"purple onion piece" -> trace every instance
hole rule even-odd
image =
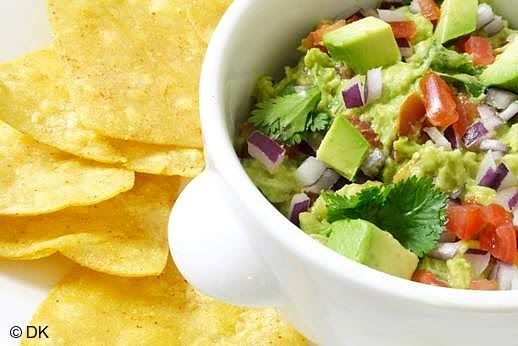
[[[500,290],[512,290],[512,281],[518,279],[518,270],[516,266],[499,261],[497,261],[491,273],[490,272],[489,278],[497,281]]]
[[[509,187],[511,188],[502,189],[498,192],[494,200],[498,204],[505,208],[507,211],[512,212],[518,205],[518,187]]]
[[[264,134],[258,131],[254,131],[248,138],[248,152],[250,156],[256,159],[261,162],[268,171],[273,174],[275,171],[284,160],[286,151],[283,147]]]
[[[470,126],[467,130],[466,133],[463,138],[463,141],[466,147],[471,149],[475,147],[481,142],[483,138],[489,134],[489,130],[480,122],[476,122]]]
[[[301,193],[294,195],[291,201],[288,216],[291,222],[299,227],[300,222],[299,221],[299,215],[304,212],[305,212],[309,209],[311,201],[309,197],[304,193]]]
[[[439,242],[444,243],[452,243],[456,241],[457,239],[457,237],[453,233],[448,230],[445,230],[440,236]]]
[[[505,153],[509,150],[508,145],[500,141],[493,139],[485,139],[481,142],[480,146],[480,150],[486,151],[491,150],[500,152]]]
[[[503,181],[509,172],[509,170],[505,164],[501,163],[497,168],[495,171],[495,178],[490,187],[496,190],[498,190],[500,187]]]
[[[309,186],[315,183],[321,176],[327,168],[327,166],[316,158],[311,156],[306,159],[298,168],[295,173],[298,181],[304,186]]]
[[[437,146],[445,149],[446,150],[452,150],[452,146],[448,140],[445,137],[437,128],[433,127],[429,127],[422,130],[430,137],[430,138],[434,143]]]
[[[412,1],[409,7],[410,12],[416,14],[421,12],[421,9],[418,0],[412,0]]]
[[[351,82],[352,84],[343,91],[342,94],[345,104],[347,108],[357,108],[365,106],[364,93],[364,89],[360,80],[356,76]]]
[[[507,122],[514,118],[518,113],[518,102],[513,102],[504,110],[500,113],[498,115],[503,121]]]
[[[324,171],[324,172],[318,180],[312,185],[308,187],[304,188],[304,191],[310,193],[318,194],[325,190],[329,190],[340,180],[340,175],[333,170],[329,168]]]
[[[390,9],[396,7],[400,7],[404,5],[403,1],[401,0],[383,0],[379,6],[380,9]]]
[[[316,152],[314,148],[307,142],[306,141],[302,141],[299,145],[299,151],[306,155],[311,156],[316,156]]]
[[[461,246],[461,242],[458,242],[454,243],[439,243],[436,248],[431,252],[427,255],[433,258],[444,260],[447,260],[453,258],[458,252]]]
[[[502,182],[500,186],[500,189],[505,189],[518,186],[518,178],[509,170],[508,174],[507,175]]]
[[[477,13],[477,30],[478,30],[491,22],[494,18],[494,14],[493,10],[491,6],[485,3],[479,5]]]
[[[493,151],[488,151],[485,155],[480,165],[479,170],[477,174],[477,181],[479,185],[484,186],[489,186],[493,182],[495,175],[497,166],[496,161],[497,157]]]
[[[487,34],[490,37],[494,36],[500,32],[504,27],[503,17],[499,16],[495,16],[492,21],[483,28],[483,29]]]
[[[485,254],[468,253],[464,254],[464,257],[471,265],[472,270],[475,275],[475,276],[479,276],[488,268],[491,258],[490,254],[486,252]]]
[[[491,131],[496,129],[505,123],[501,118],[497,116],[497,114],[494,108],[488,105],[484,104],[478,106],[478,110],[481,117],[481,122],[484,124],[485,128]]]
[[[383,86],[382,72],[382,68],[375,68],[368,71],[366,77],[366,87],[365,85],[366,103],[368,104],[373,102],[377,100],[382,96]]]
[[[410,41],[405,38],[397,38],[396,41],[402,56],[406,58],[412,56],[413,54],[413,49]]]
[[[451,145],[452,150],[460,149],[462,147],[462,143],[461,140],[457,135],[452,125],[444,131],[444,135]]]
[[[401,12],[393,10],[382,9],[378,9],[378,15],[380,19],[384,21],[389,23],[392,22],[399,22],[406,21],[408,20],[405,14]]]
[[[496,88],[489,88],[487,91],[486,103],[491,106],[497,109],[501,110],[505,109],[513,102],[518,99],[518,95],[515,94],[509,91]]]

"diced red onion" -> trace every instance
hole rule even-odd
[[[513,102],[504,110],[500,113],[498,115],[503,121],[507,122],[513,118],[518,114],[518,102]]]
[[[370,153],[361,166],[361,171],[367,176],[371,178],[377,177],[383,168],[385,163],[386,157],[382,150],[375,148]]]
[[[473,253],[468,253],[464,254],[464,258],[470,263],[472,270],[475,275],[476,276],[480,276],[488,267],[491,259],[491,255],[490,254],[486,252],[485,254]]]
[[[368,71],[366,77],[366,87],[365,85],[366,103],[368,104],[377,100],[382,96],[383,86],[382,71],[382,67],[378,68],[375,68]]]
[[[449,126],[444,132],[444,134],[445,138],[450,142],[452,150],[459,149],[462,147],[462,143],[461,139],[457,136],[456,132],[453,127],[454,126]]]
[[[484,186],[490,186],[493,181],[495,177],[495,173],[497,168],[496,163],[496,154],[492,151],[488,151],[484,157],[479,168],[477,176],[477,181],[479,185]]]
[[[342,93],[343,98],[345,104],[347,108],[357,108],[365,106],[364,92],[364,88],[361,82],[358,77],[354,77],[351,81],[351,83]]]
[[[518,187],[510,187],[512,188],[501,189],[497,194],[495,198],[495,203],[499,204],[500,205],[510,212],[512,212],[518,205]]]
[[[489,130],[479,121],[477,121],[468,128],[463,138],[464,145],[470,149],[475,147],[489,134]]]
[[[325,164],[314,157],[311,156],[306,159],[298,168],[295,173],[297,180],[304,186],[309,186],[315,183],[322,175],[327,168]]]
[[[500,32],[504,27],[503,17],[499,16],[495,16],[492,21],[483,28],[483,29],[487,34],[489,37],[494,36]]]
[[[493,151],[497,151],[505,153],[509,150],[508,145],[498,140],[492,139],[485,139],[481,142],[480,147],[480,149],[484,151],[493,150]]]
[[[303,189],[305,190],[303,191],[311,193],[318,194],[324,190],[328,190],[332,188],[336,184],[341,176],[332,169],[328,168],[324,172],[318,180],[312,185]]]
[[[305,212],[309,209],[311,201],[309,197],[304,193],[301,193],[294,195],[291,201],[289,211],[289,218],[291,222],[298,226],[300,224],[299,219],[299,215],[304,212]]]
[[[478,30],[488,24],[493,20],[495,15],[491,6],[485,3],[483,3],[479,5],[477,15],[477,30]]]
[[[507,167],[504,163],[501,163],[497,168],[495,174],[496,174],[495,178],[491,187],[496,190],[500,188],[502,183],[506,177],[509,173],[509,169]]]
[[[389,23],[392,22],[397,22],[406,21],[408,20],[405,14],[401,12],[393,10],[379,9],[378,10],[378,15],[380,19],[384,21]]]
[[[452,145],[438,129],[434,127],[427,127],[429,128],[424,128],[423,130],[430,138],[434,143],[437,146],[443,148],[447,150],[452,150]]]
[[[495,88],[489,88],[487,91],[486,103],[500,110],[506,109],[511,103],[518,99],[518,95],[515,94],[509,91]]]
[[[478,111],[480,115],[481,119],[481,121],[484,125],[487,130],[492,131],[496,129],[505,123],[502,119],[498,117],[494,108],[488,105],[484,104],[478,106]]]
[[[412,1],[409,7],[410,12],[416,14],[421,12],[421,9],[418,0],[412,0]]]
[[[439,242],[444,243],[451,243],[456,241],[457,239],[457,237],[453,233],[448,230],[445,230],[440,236]]]
[[[500,261],[497,261],[492,271],[488,277],[497,281],[500,290],[512,290],[512,281],[518,279],[518,270],[515,265],[505,263]]]
[[[299,145],[298,150],[302,153],[309,156],[316,156],[316,152],[312,146],[307,142],[306,141],[302,141]]]
[[[248,152],[250,156],[256,159],[261,162],[264,166],[270,173],[274,173],[275,171],[283,161],[285,157],[286,152],[284,148],[276,142],[267,136],[258,131],[254,131],[248,138],[247,142],[248,144]]]
[[[459,250],[461,246],[461,242],[457,242],[455,243],[438,243],[437,247],[427,255],[430,256],[430,257],[443,260],[447,260],[452,258],[456,255]]]
[[[396,41],[402,56],[406,58],[407,58],[413,55],[413,49],[411,43],[408,39],[404,38],[397,38]]]

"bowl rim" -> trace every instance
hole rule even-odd
[[[496,292],[453,289],[429,286],[400,278],[375,270],[350,260],[329,249],[311,238],[294,225],[267,200],[256,187],[245,172],[237,156],[225,125],[225,75],[226,47],[230,44],[242,17],[248,11],[252,10],[257,0],[240,0],[233,2],[221,20],[213,34],[208,47],[203,64],[200,82],[200,113],[206,153],[207,169],[217,171],[238,199],[262,226],[260,231],[270,233],[270,237],[276,239],[284,248],[288,248],[298,257],[317,265],[320,270],[325,271],[337,280],[354,283],[371,292],[420,304],[463,311],[506,313],[518,311],[518,291],[500,291]]]

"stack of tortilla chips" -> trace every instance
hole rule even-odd
[[[186,283],[169,258],[167,239],[167,223],[170,210],[185,180],[199,174],[204,164],[198,110],[197,90],[201,63],[211,32],[231,0],[48,0],[49,15],[55,38],[54,45],[0,65],[0,233],[0,257],[15,260],[30,260],[49,256],[57,252],[76,262],[77,266],[55,287],[34,316],[31,325],[48,325],[52,332],[49,340],[25,339],[24,344],[141,345],[169,344],[174,345],[208,344],[235,345],[305,344],[305,340],[280,320],[275,311],[238,308],[222,304],[202,295]]]

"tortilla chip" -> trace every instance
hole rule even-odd
[[[305,339],[280,319],[275,310],[269,309],[264,310],[240,308],[224,304],[202,295],[186,283],[173,265],[169,264],[163,274],[158,277],[135,279],[128,279],[109,276],[77,267],[56,286],[39,308],[32,320],[30,325],[48,325],[49,339],[24,339],[21,345],[221,345],[306,345]]]
[[[52,214],[27,217],[0,217],[0,257],[11,259],[35,259],[52,255],[57,252],[84,266],[98,271],[121,276],[143,276],[160,274],[166,265],[168,255],[167,230],[168,219],[171,207],[179,191],[179,178],[138,175],[134,189],[97,205],[84,207],[73,207]]]
[[[208,44],[211,36],[221,17],[232,2],[232,0],[191,0],[188,10],[188,18],[199,36],[204,42]]]
[[[173,146],[165,146],[123,141],[101,136],[94,131],[83,128],[79,122],[79,116],[70,101],[66,78],[63,73],[61,63],[54,50],[50,48],[32,53],[13,62],[0,64],[0,118],[16,129],[32,137],[38,141],[75,155],[96,161],[115,164],[119,163],[131,170],[144,173],[170,175],[195,176],[201,171],[204,165],[203,152],[199,149],[182,148]]]
[[[72,97],[77,107],[81,122],[84,126],[109,137],[156,144],[201,147],[202,143],[198,111],[197,90],[201,64],[206,46],[193,30],[187,18],[185,6],[190,3],[182,0],[134,0],[130,1],[110,0],[99,1],[83,0],[48,0],[49,12],[55,36],[58,52],[67,66],[72,80]]]
[[[132,188],[134,183],[134,173],[123,169],[107,167],[103,165],[77,158],[35,141],[31,138],[15,130],[4,123],[0,122],[0,215],[35,215],[53,212],[71,206],[81,206],[95,204],[111,198]]]

